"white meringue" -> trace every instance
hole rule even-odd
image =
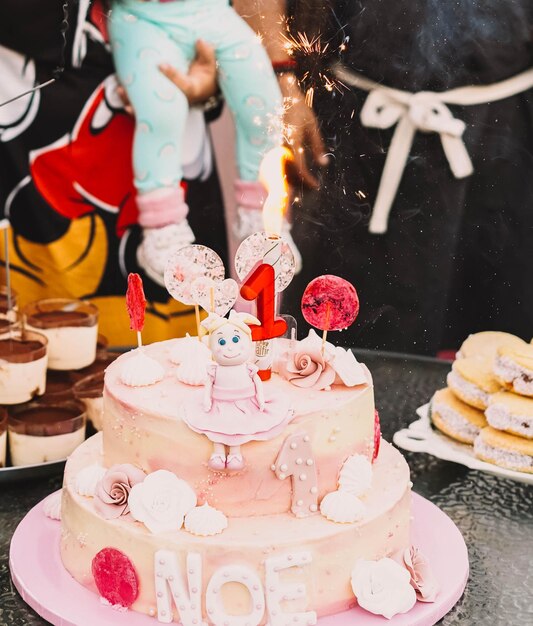
[[[93,464],[82,469],[76,476],[74,480],[74,488],[79,495],[89,497],[94,497],[97,484],[106,473],[106,469],[100,465],[96,464]]]
[[[122,366],[121,375],[121,379],[122,383],[128,386],[135,387],[147,386],[152,385],[162,380],[165,374],[165,370],[159,362],[145,354],[142,348],[136,349],[133,355],[128,358]]]
[[[366,510],[365,505],[354,495],[344,491],[339,490],[327,494],[322,500],[320,506],[320,513],[329,520],[338,523],[352,523],[360,520],[364,517]]]
[[[360,496],[370,489],[372,480],[372,467],[371,463],[366,456],[358,454],[349,457],[344,463],[339,474],[338,484],[339,490],[347,492],[355,496]]]
[[[192,337],[188,336],[184,341],[179,344],[179,355],[174,355],[179,361],[179,366],[176,371],[176,377],[181,382],[193,386],[197,386],[204,385],[207,379],[207,366],[211,361],[212,357],[210,349],[196,337]],[[178,352],[176,348],[174,352]]]
[[[187,531],[195,535],[202,536],[210,536],[218,534],[222,532],[228,527],[228,521],[225,515],[220,511],[206,504],[192,509],[186,516],[184,526]]]
[[[60,490],[52,494],[46,498],[43,504],[43,511],[45,515],[49,518],[53,520],[61,520],[61,499],[62,491]]]
[[[351,586],[358,603],[363,609],[378,615],[382,615],[388,619],[399,613],[404,613],[410,610],[416,602],[416,594],[410,582],[410,574],[405,568],[390,558],[383,558],[378,561],[369,561],[362,559],[357,561],[351,575]]]

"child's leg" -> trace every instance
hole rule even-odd
[[[253,31],[232,9],[225,7],[224,23],[227,27],[223,34],[210,32],[211,38],[205,37],[215,44],[219,69],[219,83],[234,117],[236,129],[237,159],[240,178],[235,185],[238,221],[234,228],[235,235],[241,240],[255,232],[263,229],[262,208],[266,196],[264,188],[258,181],[259,166],[265,153],[282,142],[282,96],[269,57]],[[301,256],[290,234],[290,224],[284,219],[282,235],[290,246],[295,258],[297,271],[301,270]]]
[[[143,229],[143,239],[137,250],[138,262],[152,280],[164,286],[164,271],[169,253],[193,242],[194,236],[186,219],[188,209],[180,183],[182,178],[182,142],[189,105],[184,94],[159,71],[158,65],[164,61],[183,71],[187,71],[193,47],[184,35],[178,43],[167,34],[164,21],[155,21],[156,16],[164,17],[160,9],[170,5],[152,5],[141,2],[116,2],[109,23],[109,28],[117,74],[125,88],[134,110],[136,123],[133,148],[133,163],[140,225]]]
[[[245,181],[257,181],[260,163],[264,154],[281,142],[281,118],[282,96],[269,57],[252,29],[231,9],[227,7],[224,17],[225,32],[219,37],[213,36],[219,67],[219,81],[221,89],[234,117],[236,129],[237,157],[240,178]]]
[[[164,30],[153,23],[138,17],[120,4],[115,3],[109,25],[109,29],[117,74],[127,93],[135,113],[136,124],[133,151],[133,160],[136,189],[142,193],[166,187],[177,187],[182,179],[181,156],[181,146],[184,127],[188,112],[188,103],[184,94],[159,72],[158,65],[163,62],[169,63],[185,72],[190,61],[176,42],[169,38]]]

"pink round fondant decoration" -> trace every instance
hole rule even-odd
[[[113,606],[118,605],[129,608],[137,598],[139,592],[138,579],[135,569],[129,558],[122,552],[114,548],[104,548],[96,554],[92,562],[92,573],[98,590],[101,596]]]
[[[335,275],[323,275],[312,280],[305,289],[302,299],[301,306],[302,313],[306,321],[312,326],[324,331],[343,330],[349,327],[355,320],[359,311],[359,298],[353,285],[347,281]]]
[[[377,459],[379,452],[381,437],[380,421],[379,414],[377,410],[375,410],[374,417],[374,445],[373,450],[372,463]]]

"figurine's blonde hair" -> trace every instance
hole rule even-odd
[[[211,313],[201,323],[202,327],[210,334],[227,324],[232,324],[244,332],[247,336],[251,338],[251,330],[248,324],[256,325],[260,325],[260,321],[255,317],[248,313],[241,313],[231,310],[228,319],[217,314]]]

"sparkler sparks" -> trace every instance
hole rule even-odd
[[[287,22],[287,34],[282,35],[284,48],[289,56],[297,55],[309,58],[315,57],[317,61],[327,53],[330,49],[330,42],[323,42],[321,38],[320,34],[310,37],[306,33],[298,31],[294,34],[290,32],[289,24]],[[305,93],[305,101],[308,107],[312,108],[316,89],[323,88],[330,93],[337,89],[340,93],[345,85],[333,75],[328,74],[318,63],[308,65],[312,68],[305,71],[299,82]],[[346,44],[342,43],[339,48],[339,52],[343,52],[346,48]]]

